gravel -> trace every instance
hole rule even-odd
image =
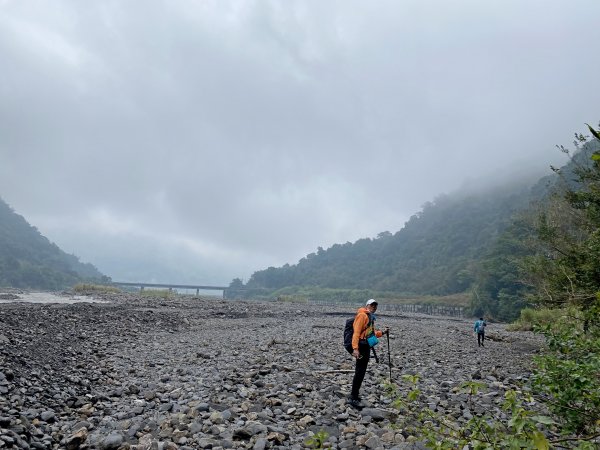
[[[500,407],[505,391],[528,381],[532,357],[543,343],[531,332],[507,332],[503,324],[488,325],[486,348],[478,348],[471,320],[392,313],[378,314],[378,327],[390,326],[390,359],[385,338],[377,347],[381,363],[372,360],[361,391],[365,407],[360,413],[346,405],[352,379],[353,360],[342,347],[344,321],[354,313],[353,308],[272,302],[233,302],[216,298],[180,297],[173,299],[147,299],[134,294],[107,294],[98,296],[104,303],[42,304],[0,302],[0,448],[43,449],[226,449],[307,448],[307,438],[325,436],[324,446],[332,448],[407,449],[422,448],[422,444],[401,427],[402,419],[384,387],[389,380],[389,359],[392,363],[392,384],[404,395],[410,388],[401,375],[420,374],[420,401],[425,407],[452,415],[458,424],[486,409],[502,414]],[[458,388],[462,381],[479,380],[487,385],[472,403]]]

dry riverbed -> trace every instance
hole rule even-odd
[[[58,303],[32,304],[6,298],[0,302],[0,448],[71,449],[134,449],[306,448],[306,439],[322,430],[328,437],[325,446],[333,448],[420,448],[401,427],[390,426],[400,420],[382,386],[389,377],[387,341],[378,345],[380,364],[371,361],[361,394],[367,407],[359,413],[345,404],[352,378],[353,360],[342,347],[343,322],[354,313],[352,308],[293,304],[225,301],[217,298],[184,297],[171,300],[142,298],[132,294],[94,295],[103,302],[62,304]],[[472,320],[384,313],[378,315],[378,325],[391,327],[392,379],[402,393],[408,390],[401,378],[402,374],[421,374],[422,405],[451,413],[458,422],[468,420],[471,414],[466,396],[456,389],[462,382],[477,378],[489,386],[479,396],[477,408],[497,409],[506,390],[527,379],[532,357],[542,342],[530,332],[506,332],[504,325],[490,324],[486,348],[479,349],[472,333]]]

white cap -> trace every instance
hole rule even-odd
[[[366,302],[366,306],[373,304],[378,304],[376,300],[374,299],[370,299]]]

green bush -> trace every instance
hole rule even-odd
[[[550,410],[554,412],[559,419],[564,431],[581,436],[600,434],[600,299],[598,299],[594,309],[588,312],[583,319],[573,316],[568,316],[546,326],[542,331],[545,335],[548,343],[548,351],[534,359],[537,365],[533,375],[533,385],[542,396],[547,399]],[[586,325],[586,319],[591,319],[591,325]]]
[[[532,385],[521,389],[507,391],[503,407],[506,417],[472,413],[474,417],[464,424],[459,424],[452,416],[424,408],[421,402],[420,375],[406,375],[402,378],[409,383],[408,394],[400,395],[397,387],[388,383],[388,388],[395,405],[401,412],[401,422],[397,424],[413,435],[423,440],[428,448],[439,449],[471,448],[476,450],[514,448],[536,449],[573,448],[583,450],[598,449],[600,433],[600,292],[597,301],[585,312],[572,308],[560,310],[529,310],[522,312],[521,323],[533,326],[534,330],[545,335],[548,346],[545,351],[534,359],[536,365],[532,375]],[[478,391],[486,387],[482,383],[466,382],[460,387],[468,396],[468,407],[477,403]],[[551,416],[539,414],[545,410],[549,411]]]
[[[569,311],[560,309],[554,309],[542,308],[538,309],[526,308],[521,310],[520,317],[506,329],[513,331],[532,331],[537,328],[546,326],[556,322],[560,318],[569,314]]]
[[[77,293],[115,293],[122,292],[120,289],[114,286],[91,284],[80,283],[72,287],[73,291]]]
[[[308,448],[317,449],[323,449],[324,445],[330,435],[324,430],[319,430],[319,431],[306,439],[304,443]]]
[[[147,297],[168,298],[175,298],[177,295],[177,293],[171,290],[163,289],[143,289],[145,290],[140,290],[139,295],[143,297]]]
[[[393,404],[400,412],[398,425],[409,434],[408,441],[422,440],[427,448],[442,450],[450,450],[465,448],[477,450],[512,449],[528,449],[547,450],[552,447],[543,431],[555,423],[551,418],[527,409],[525,405],[533,401],[530,395],[512,390],[506,392],[502,408],[507,418],[501,421],[490,413],[476,414],[473,407],[478,403],[481,389],[487,388],[485,384],[471,381],[462,383],[460,392],[467,395],[467,406],[473,417],[462,425],[452,415],[434,411],[422,405],[422,394],[419,388],[421,375],[404,375],[403,380],[408,383],[409,391],[405,396],[400,395],[396,386],[386,383],[388,393],[394,399]]]

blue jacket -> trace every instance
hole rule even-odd
[[[488,324],[483,320],[476,320],[474,326],[474,331],[478,333],[484,333],[485,329],[485,326]]]

